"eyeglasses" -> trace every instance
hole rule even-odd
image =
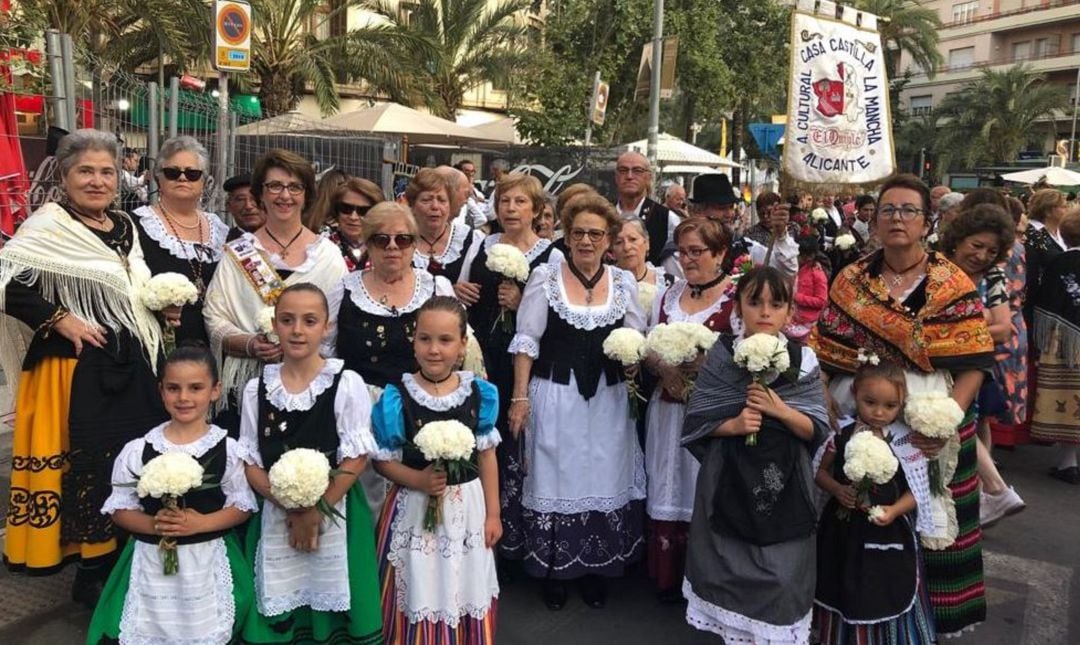
[[[335,206],[335,210],[339,216],[345,216],[354,214],[361,218],[365,216],[372,207],[371,205],[366,205],[362,206],[339,201]]]
[[[877,209],[878,215],[887,219],[893,219],[897,214],[902,221],[909,221],[913,219],[924,212],[923,209],[909,204],[905,204],[900,206],[888,205],[883,206]]]
[[[290,195],[296,196],[305,193],[305,187],[303,184],[294,182],[292,183],[286,184],[279,181],[272,181],[262,184],[268,193],[275,195],[282,193],[282,191],[287,189]]]
[[[183,169],[176,167],[162,167],[161,174],[170,181],[177,181],[182,175],[187,181],[194,182],[200,180],[204,174],[203,170],[195,168],[187,168]]]
[[[587,235],[591,242],[598,243],[608,235],[608,232],[604,230],[594,229],[582,229],[576,228],[570,230],[569,235],[572,241],[579,242],[583,240]]]
[[[624,176],[628,175],[637,176],[641,176],[649,173],[649,168],[637,166],[635,167],[618,166],[616,169],[616,173]]]
[[[367,245],[383,250],[387,249],[392,241],[398,249],[403,249],[411,247],[415,241],[415,236],[410,234],[397,234],[393,235],[380,233],[368,237]]]
[[[709,250],[707,247],[681,247],[676,249],[680,256],[690,258],[688,259],[696,260]]]

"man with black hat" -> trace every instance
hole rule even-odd
[[[736,258],[747,253],[756,267],[767,263],[793,277],[798,270],[798,246],[787,232],[781,236],[772,238],[770,247],[735,232],[736,206],[739,200],[727,176],[719,173],[697,175],[694,179],[690,197],[692,216],[706,217],[720,223],[732,234],[732,246],[730,251]]]
[[[227,242],[235,239],[245,232],[253,232],[264,225],[266,217],[256,202],[251,191],[251,185],[252,181],[250,175],[244,174],[229,178],[224,182],[223,187],[227,194],[226,203],[226,208],[235,225],[231,228],[227,236]]]
[[[664,257],[671,254],[670,246],[674,231],[681,219],[666,207],[648,197],[652,182],[651,168],[646,157],[638,152],[630,151],[619,156],[616,163],[615,181],[618,195],[616,206],[622,217],[640,217],[644,222],[650,242],[648,260],[655,265],[659,266]]]

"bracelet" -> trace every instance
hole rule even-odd
[[[515,403],[522,402],[529,403],[529,398],[527,397],[511,397],[510,399],[510,403]]]
[[[61,306],[57,308],[55,312],[45,321],[34,330],[34,334],[42,332],[42,338],[47,339],[54,326],[62,319],[68,315],[68,310]]]
[[[255,340],[257,336],[255,335],[250,335],[245,344],[245,352],[246,356],[250,358],[255,356],[252,349],[252,344]]]

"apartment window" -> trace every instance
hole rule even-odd
[[[948,64],[950,69],[962,69],[970,67],[974,64],[974,46],[949,50]]]
[[[933,99],[932,95],[923,95],[921,96],[915,96],[911,97],[910,101],[911,115],[916,116],[931,114],[933,110]]]
[[[1012,48],[1012,61],[1023,61],[1031,58],[1032,51],[1031,42],[1029,41],[1025,41],[1023,42],[1013,43]]]
[[[979,7],[979,2],[976,0],[953,4],[952,11],[952,19],[954,23],[967,23],[974,19]]]
[[[1071,52],[1075,54],[1076,53],[1080,53],[1080,33],[1073,33],[1071,39]]]

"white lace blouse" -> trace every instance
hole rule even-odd
[[[340,359],[330,358],[308,387],[297,393],[288,392],[281,381],[281,364],[266,365],[263,369],[268,401],[278,409],[289,411],[310,410],[320,395],[330,388],[337,374],[341,372],[341,378],[334,402],[334,407],[339,443],[336,457],[338,461],[373,454],[379,449],[370,428],[371,414],[371,402],[368,389],[361,376],[352,371],[343,369],[343,363]],[[248,464],[264,467],[258,445],[258,378],[248,381],[242,396],[239,457]]]

